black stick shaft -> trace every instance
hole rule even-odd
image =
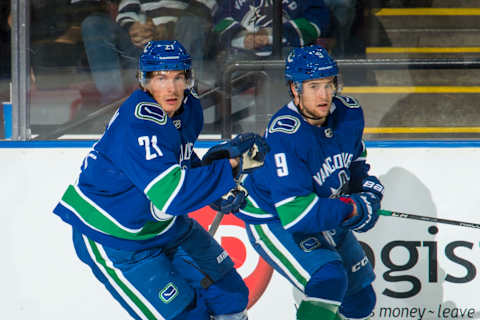
[[[211,236],[214,236],[223,218],[224,214],[218,211],[208,231]]]
[[[386,210],[379,210],[378,215],[389,216],[408,219],[412,219],[422,221],[434,223],[440,223],[454,225],[464,227],[475,228],[480,229],[480,224],[468,222],[452,220],[440,218],[431,217],[405,213]]]

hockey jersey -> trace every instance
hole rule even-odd
[[[216,4],[215,5],[215,0],[123,0],[119,2],[118,13],[115,20],[122,26],[128,29],[133,22],[144,22],[151,19],[154,25],[159,25],[169,23],[175,23],[182,16],[193,10],[199,6],[204,6],[208,17],[210,18],[210,12]]]
[[[247,176],[243,182],[248,191],[247,206],[238,213],[239,217],[249,223],[257,224],[279,219],[285,229],[292,232],[313,233],[333,229],[339,227],[352,210],[351,206],[336,198],[343,194],[360,191],[362,180],[367,176],[370,167],[366,162],[366,150],[362,138],[364,126],[363,110],[355,99],[344,96],[336,96],[333,100],[331,110],[325,124],[320,127],[311,125],[305,121],[292,101],[281,109],[273,116],[264,134],[271,149],[263,166]]]
[[[110,247],[135,250],[164,244],[181,236],[189,229],[184,215],[207,205],[219,198],[235,186],[230,165],[228,159],[218,160],[207,166],[200,166],[200,161],[192,148],[203,126],[203,112],[199,100],[187,92],[181,109],[171,119],[156,102],[151,95],[141,90],[137,90],[123,103],[110,122],[104,134],[84,159],[77,182],[69,186],[54,211],[65,221],[92,239]]]
[[[330,17],[329,10],[321,0],[309,0],[305,1],[291,0],[284,0],[282,3],[282,29],[283,43],[285,46],[298,47],[314,43],[317,38],[326,34],[330,24]],[[234,1],[223,1],[214,15],[215,25],[214,30],[219,36],[220,43],[225,47],[229,47],[229,42],[242,31],[251,32],[257,32],[260,28],[272,29],[273,13],[273,0],[236,0]]]

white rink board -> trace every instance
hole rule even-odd
[[[0,194],[2,230],[0,237],[2,256],[0,271],[2,278],[2,289],[0,293],[2,319],[129,319],[129,317],[94,278],[89,269],[77,260],[71,241],[71,232],[67,225],[51,212],[68,184],[74,180],[83,156],[87,153],[88,148],[0,148]],[[373,249],[377,279],[374,283],[378,298],[374,319],[480,319],[480,300],[477,295],[480,288],[480,230],[446,225],[437,225],[435,231],[431,223],[382,216],[374,231],[358,236]],[[378,175],[386,187],[383,207],[404,212],[480,223],[480,215],[476,212],[480,206],[478,183],[480,179],[480,148],[369,148],[369,161],[372,165],[372,173]],[[249,311],[250,319],[295,319],[291,286],[275,273],[265,293]],[[401,267],[410,264],[411,268],[389,273],[388,265]],[[421,285],[414,295],[408,296]],[[391,297],[404,294],[403,298]]]

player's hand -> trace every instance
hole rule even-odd
[[[252,146],[248,151],[243,153],[240,159],[239,168],[240,166],[240,173],[250,173],[255,169],[259,167],[263,166],[266,156],[266,154],[271,150],[264,138],[256,135],[254,140],[255,140]]]
[[[365,232],[373,228],[376,223],[378,219],[378,211],[380,208],[380,202],[375,195],[369,192],[360,192],[362,193],[353,194],[340,200],[347,202],[343,199],[346,199],[354,202],[352,204],[354,207],[353,215],[345,220],[342,225],[344,227],[359,232]]]
[[[248,194],[247,190],[239,184],[237,186],[219,199],[212,203],[210,207],[217,211],[221,212],[225,214],[238,212],[241,209],[245,207]]]
[[[260,30],[254,33],[249,33],[245,36],[244,41],[244,47],[247,49],[253,50],[254,49],[258,49],[270,44],[270,39],[269,35],[267,31],[263,29],[260,29]]]
[[[246,152],[248,157],[263,162],[265,158],[266,154],[269,150],[269,148],[264,138],[254,133],[241,133],[231,140],[214,146],[209,149],[202,159],[202,164],[207,165],[216,160],[228,158],[229,159],[242,157]],[[251,150],[254,145],[256,145],[255,150]]]
[[[207,165],[216,160],[228,158],[233,170],[233,176],[237,179],[241,173],[248,173],[263,165],[266,155],[270,149],[265,139],[257,134],[253,133],[243,133],[238,135],[233,139],[224,143],[216,145],[209,149],[202,160],[202,165]]]
[[[253,33],[249,33],[245,36],[244,41],[244,46],[246,49],[253,50],[255,47],[255,34]]]
[[[361,190],[364,192],[368,192],[372,193],[375,197],[377,197],[379,203],[382,200],[384,191],[384,187],[377,177],[373,176],[368,176],[362,181],[362,185]]]
[[[150,21],[143,23],[136,21],[130,27],[129,32],[130,38],[132,42],[135,46],[143,48],[144,45],[149,41],[153,40],[154,34],[154,24]]]

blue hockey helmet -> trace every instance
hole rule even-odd
[[[307,80],[310,80],[329,77],[338,75],[338,69],[337,64],[333,58],[331,58],[326,49],[318,45],[313,45],[309,46],[303,47],[293,49],[286,58],[285,69],[285,77],[287,81],[292,81],[296,83],[301,83]]]
[[[177,41],[159,40],[161,41],[149,41],[145,46],[142,54],[139,60],[139,69],[142,73],[154,71],[173,70],[190,70],[192,61],[191,57],[181,43]]]

